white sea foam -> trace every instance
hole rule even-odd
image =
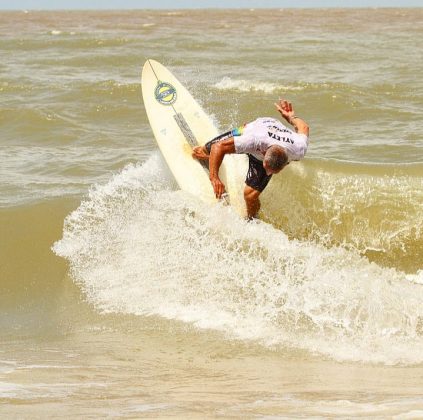
[[[10,383],[4,382],[0,382],[0,397],[3,398],[15,398],[21,395],[23,387],[17,384]]]
[[[211,328],[223,331],[231,337],[258,341],[266,346],[303,349],[339,360],[410,364],[423,362],[423,298],[420,285],[413,283],[412,276],[371,263],[356,253],[337,247],[328,249],[320,245],[288,239],[284,233],[263,222],[248,223],[240,218],[228,207],[207,205],[186,193],[174,189],[173,181],[157,153],[143,165],[127,167],[107,184],[93,189],[86,201],[66,219],[63,238],[53,246],[54,251],[69,260],[72,274],[85,292],[89,301],[102,311],[143,315],[157,315],[194,324],[199,328]]]
[[[0,375],[4,374],[8,374],[13,372],[16,370],[17,366],[17,362],[13,361],[0,360]]]
[[[7,382],[0,382],[0,398],[11,398],[23,400],[30,400],[42,398],[65,398],[76,393],[82,389],[89,388],[98,388],[103,389],[106,385],[103,383],[83,383],[85,384],[77,383],[40,383],[22,384]]]
[[[242,92],[257,91],[261,91],[265,93],[273,93],[277,91],[294,91],[303,90],[304,88],[300,86],[296,86],[284,85],[266,82],[255,81],[240,79],[233,79],[229,77],[224,77],[223,79],[215,84],[214,87],[220,90],[237,90]]]
[[[297,412],[301,412],[304,418],[358,418],[358,416],[381,418],[392,418],[397,420],[404,419],[421,419],[423,411],[419,408],[422,406],[422,399],[418,397],[393,397],[382,401],[371,393],[366,394],[366,396],[357,396],[356,400],[346,399],[338,399],[336,393],[331,395],[326,399],[317,399],[312,401],[308,398],[302,398],[302,394],[288,394],[281,398],[277,397],[267,400],[259,400],[252,403],[240,404],[222,413],[228,415],[228,411],[232,414],[254,411],[258,409],[262,411],[268,408],[274,408],[277,403],[281,406],[286,417],[262,416],[261,419],[289,419],[296,416]]]
[[[406,279],[411,282],[414,283],[418,284],[423,285],[423,270],[419,270],[415,275],[406,275]]]

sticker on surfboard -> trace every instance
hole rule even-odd
[[[155,97],[158,102],[163,105],[171,105],[175,103],[177,99],[177,94],[176,90],[173,85],[167,82],[163,82],[159,80],[155,89]]]

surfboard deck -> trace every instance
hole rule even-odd
[[[143,100],[148,118],[158,145],[165,160],[181,189],[197,196],[202,200],[208,202],[217,202],[209,179],[208,166],[191,157],[193,147],[204,144],[218,135],[219,133],[213,122],[189,92],[167,68],[155,60],[148,59],[143,67],[141,79]],[[231,205],[243,216],[245,212],[244,204],[241,200],[242,192],[242,181],[239,176],[239,168],[232,156],[226,156],[218,173],[229,194]]]

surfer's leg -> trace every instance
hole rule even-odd
[[[267,175],[263,166],[263,162],[248,154],[249,160],[249,167],[246,179],[245,181],[246,185],[244,189],[244,198],[247,210],[247,219],[251,220],[257,217],[257,214],[260,208],[260,203],[259,196],[265,188],[273,175]]]
[[[260,191],[257,190],[247,185],[245,185],[244,192],[244,198],[246,206],[247,212],[247,220],[252,220],[257,217],[258,212],[260,208],[260,201],[259,199]]]

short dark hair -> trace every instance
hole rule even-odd
[[[280,146],[274,145],[269,147],[266,151],[264,159],[270,169],[275,170],[279,170],[283,168],[288,162],[288,156],[284,148]]]

